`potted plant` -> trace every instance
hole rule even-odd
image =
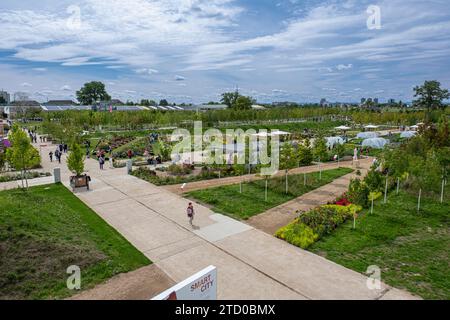
[[[83,151],[80,145],[76,143],[74,143],[71,148],[71,152],[67,160],[68,167],[70,171],[76,175],[70,177],[70,184],[73,189],[74,190],[78,188],[86,187],[89,191],[89,185],[90,177],[85,174],[83,174],[84,170],[84,162],[85,156]]]

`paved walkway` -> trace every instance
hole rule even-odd
[[[217,214],[205,207],[196,204],[195,228],[189,225],[185,212],[188,201],[178,195],[143,181],[127,174],[125,168],[100,171],[97,162],[89,158],[86,162],[86,168],[92,178],[91,191],[76,193],[76,195],[148,257],[174,281],[181,281],[209,265],[215,265],[218,269],[218,299],[390,299],[394,298],[405,299],[415,298],[406,292],[394,289],[384,284],[380,290],[369,290],[366,285],[367,280],[365,276],[275,238],[251,226]],[[63,184],[68,185],[69,173],[65,165],[61,165]],[[58,164],[52,163],[44,156],[43,161],[44,168],[50,171]],[[48,154],[47,146],[43,150],[44,155]]]
[[[228,185],[237,184],[241,182],[246,182],[264,179],[265,178],[255,174],[248,174],[248,175],[228,177],[223,178],[191,182],[184,185],[184,188],[182,188],[183,184],[164,186],[163,188],[173,193],[177,194],[181,194],[192,191]],[[332,162],[320,164],[320,168],[323,170],[328,170],[335,169],[339,167],[345,167],[352,168],[352,160],[348,161],[342,161],[338,164],[337,162]],[[289,170],[289,175],[316,172],[320,170],[318,165],[310,165],[312,166],[301,167]],[[273,176],[285,176],[285,171],[280,171]]]
[[[265,212],[250,218],[247,223],[259,229],[272,235],[280,228],[291,222],[297,217],[296,212],[299,211],[307,211],[334,200],[347,191],[350,180],[356,177],[356,172],[354,172],[339,178],[328,184],[303,195],[297,198],[270,209]],[[360,171],[362,176],[365,176],[368,170],[372,164],[373,158],[360,160],[360,165],[358,168]]]

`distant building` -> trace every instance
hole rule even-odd
[[[15,103],[17,101],[28,101],[30,100],[29,95],[28,93],[24,92],[15,92],[14,95],[14,99]]]
[[[42,104],[45,106],[73,106],[77,104],[74,101],[70,100],[51,100]]]
[[[113,105],[124,105],[126,104],[121,101],[122,100],[117,99],[113,99],[109,102]]]
[[[223,104],[216,104],[212,105],[208,104],[199,104],[201,105],[197,105],[185,106],[184,109],[187,110],[199,111],[216,110],[220,110],[227,109],[228,107],[227,105]]]
[[[5,100],[5,104],[9,104],[10,102],[10,94],[8,92],[1,90],[0,93],[0,97],[4,99],[2,100]]]
[[[11,106],[22,107],[40,107],[41,105],[40,103],[34,100],[16,100],[10,104]]]
[[[391,105],[396,104],[396,100],[394,99],[389,99],[388,101],[388,105],[389,104]]]

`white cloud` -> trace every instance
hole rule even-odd
[[[351,69],[354,66],[351,64],[346,64],[348,65],[340,64],[336,66],[336,69],[340,71],[345,70]]]
[[[176,80],[174,81],[184,81],[187,79],[183,76],[179,75],[175,75],[174,79]]]
[[[27,82],[24,82],[20,85],[23,87],[32,87],[32,84],[31,84]]]
[[[60,90],[63,91],[72,91],[72,89],[69,85],[65,85],[61,87]]]
[[[159,73],[159,71],[155,69],[147,68],[139,68],[141,69],[137,69],[134,71],[138,74],[146,74],[150,75]]]

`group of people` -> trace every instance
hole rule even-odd
[[[63,154],[68,152],[68,145],[64,143],[65,144],[59,144],[56,149],[55,152],[50,151],[49,156],[51,162],[53,162],[53,157],[54,155],[56,159],[60,164],[61,162],[61,158]]]
[[[155,157],[156,156],[151,155],[149,151],[146,149],[144,153],[144,157],[145,157],[148,164],[149,165],[155,165],[160,164],[162,163],[162,159],[159,155]]]
[[[36,134],[35,130],[29,130],[28,128],[28,134],[32,143],[37,143],[37,132]]]

